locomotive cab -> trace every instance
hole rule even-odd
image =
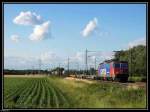
[[[113,65],[112,71],[114,71],[110,73],[112,74],[116,77],[114,79],[121,81],[127,81],[128,79],[128,63],[125,61],[121,61],[117,62],[114,62]]]
[[[99,63],[98,72],[98,76],[105,80],[108,80],[112,79],[111,80],[126,81],[128,80],[128,62],[124,61],[112,61],[108,60],[110,61],[106,61],[100,64]]]

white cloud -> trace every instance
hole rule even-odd
[[[73,62],[78,62],[82,63],[84,60],[85,55],[84,54],[83,52],[76,52],[75,55],[70,57],[70,61]]]
[[[25,26],[30,25],[34,26],[33,27],[33,32],[29,35],[29,39],[35,41],[42,40],[47,38],[51,36],[52,37],[50,34],[49,28],[50,26],[50,21],[43,22],[43,21],[40,15],[38,15],[34,12],[27,11],[25,12],[20,12],[20,14],[16,17],[14,18],[13,22],[16,24],[23,25],[27,25]]]
[[[89,60],[93,62],[94,60],[95,62],[95,58],[101,61],[103,61],[108,59],[108,60],[113,58],[114,52],[110,51],[101,51],[103,52],[99,52],[91,54],[91,57],[90,55]]]
[[[13,21],[15,24],[22,25],[36,25],[41,23],[42,21],[42,19],[40,15],[38,15],[34,12],[26,11],[28,12],[20,12],[20,14],[16,17],[15,17]]]
[[[139,38],[133,41],[128,43],[127,45],[128,46],[123,49],[126,50],[135,46],[142,45],[144,45],[145,47],[146,43],[146,38]]]
[[[12,35],[11,38],[11,40],[15,42],[19,42],[19,38],[21,38],[17,35]]]
[[[114,54],[115,53],[111,51],[109,52],[102,52],[102,54],[101,54],[104,60],[105,59],[112,59]]]
[[[12,69],[32,69],[32,66],[35,66],[33,67],[38,68],[39,64],[38,66],[38,60],[34,57],[27,57],[13,56],[5,56],[4,59],[4,68],[7,69],[5,68]]]
[[[89,22],[81,33],[83,37],[87,37],[91,34],[93,33],[93,32],[96,28],[98,24],[98,22],[97,18],[95,18]]]
[[[146,45],[146,39],[144,38],[140,38],[134,41],[129,43],[128,45],[129,47],[133,47],[139,45]]]
[[[40,25],[36,25],[33,30],[33,31],[32,35],[31,33],[29,37],[31,41],[32,39],[33,41],[36,40],[34,41],[41,40],[48,38],[50,35],[49,26],[50,28],[50,21],[46,21],[48,22],[44,22],[44,23]]]
[[[124,43],[121,47],[120,49],[123,50],[129,50],[129,49],[134,47],[135,46],[142,45],[146,46],[146,38],[144,37],[140,38],[138,38],[127,43]]]
[[[44,62],[45,61],[52,61],[56,59],[57,57],[57,55],[53,52],[44,52],[46,53],[42,53],[40,57],[42,58],[40,59]]]

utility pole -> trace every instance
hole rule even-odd
[[[60,62],[59,64],[59,68],[58,73],[59,71],[59,77],[60,75]]]
[[[129,45],[129,47],[128,60],[129,70],[129,74],[131,78],[132,76],[132,49]]]
[[[69,56],[68,58],[68,77],[69,75]]]
[[[86,53],[91,52],[102,52],[100,51],[90,51],[86,49],[85,54],[85,60],[86,70],[88,73],[88,64],[87,59],[88,55],[87,57],[88,54]],[[96,70],[96,67],[95,68]]]
[[[96,74],[96,56],[95,58],[95,76]]]
[[[130,75],[132,78],[132,47],[130,50]]]
[[[32,75],[34,75],[34,67],[32,65]]]
[[[88,52],[86,48],[85,55],[85,64],[86,68],[85,66],[86,71],[86,75],[88,70],[87,63],[87,52]]]
[[[77,64],[77,70],[76,70],[78,75],[79,71],[79,63],[77,61],[76,66]]]
[[[96,56],[95,58],[95,71],[96,69]]]
[[[79,70],[79,63],[77,63],[77,70]]]
[[[41,59],[39,59],[39,73],[40,75],[41,65]]]

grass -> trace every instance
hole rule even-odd
[[[74,108],[138,108],[145,108],[146,106],[146,90],[144,89],[139,89],[133,90],[135,89],[130,89],[122,88],[122,86],[115,84],[100,83],[96,83],[90,84],[79,81],[74,81],[70,80],[68,81],[60,79],[62,78],[58,78],[52,77],[54,78],[49,78],[49,81],[53,82],[59,89],[60,87],[62,91],[68,96],[69,96],[70,100],[72,103],[71,107]]]
[[[20,78],[10,77],[4,78],[4,107],[7,108],[146,108],[146,91],[144,88],[134,89],[128,89],[124,88],[120,85],[108,83],[97,83],[97,82],[89,84],[81,81],[69,80],[58,77],[56,77],[50,76],[52,77],[30,78]]]
[[[146,82],[146,77],[136,76],[132,76],[134,77],[130,77],[129,76],[128,81],[139,82]]]

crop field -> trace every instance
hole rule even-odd
[[[116,84],[104,83],[96,83],[98,82],[89,83],[81,81],[75,80],[69,80],[65,78],[56,77],[52,76],[48,77],[49,76],[45,76],[43,77],[4,77],[4,108],[146,108],[146,88],[135,88],[137,89],[129,88],[124,88],[120,85]]]

